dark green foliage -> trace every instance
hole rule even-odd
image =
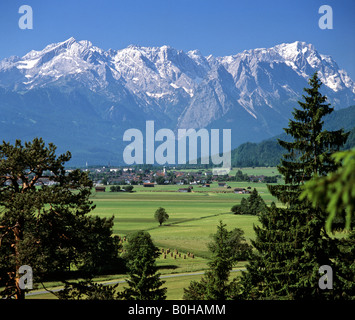
[[[159,176],[155,179],[158,185],[163,185],[166,179],[164,178],[166,177],[160,176]]]
[[[124,192],[133,192],[134,186],[130,185],[126,185],[121,188],[124,190],[126,191]]]
[[[345,134],[343,129],[335,131],[331,131],[323,130],[323,123],[322,118],[326,115],[332,113],[333,109],[329,105],[325,103],[327,98],[319,93],[321,83],[316,75],[309,81],[311,88],[304,89],[309,96],[303,96],[306,102],[299,102],[301,109],[295,109],[293,113],[294,119],[289,121],[289,127],[285,128],[285,132],[293,137],[294,141],[290,142],[279,140],[280,145],[288,151],[278,168],[280,173],[284,176],[286,184],[291,184],[296,185],[309,180],[316,174],[321,175],[326,175],[327,173],[335,170],[336,165],[330,155],[341,148],[347,138],[348,134]]]
[[[299,102],[301,108],[294,111],[294,120],[290,120],[289,125],[285,130],[288,135],[294,138],[290,141],[279,140],[280,145],[287,150],[278,168],[285,181],[285,185],[268,185],[271,194],[287,206],[284,208],[277,208],[273,205],[260,215],[261,226],[255,227],[256,238],[252,245],[258,250],[247,268],[248,272],[243,275],[241,283],[243,290],[243,297],[250,299],[329,299],[349,297],[355,285],[348,280],[353,278],[355,274],[349,274],[341,280],[334,278],[334,290],[321,290],[318,283],[320,277],[319,270],[320,266],[325,265],[332,266],[337,275],[346,275],[345,271],[338,269],[345,265],[341,252],[350,243],[344,238],[341,243],[337,240],[329,237],[325,229],[325,221],[327,214],[318,207],[314,208],[308,201],[299,199],[302,184],[316,176],[324,176],[337,169],[337,165],[331,155],[343,145],[347,137],[343,130],[331,131],[323,130],[323,117],[333,111],[326,102],[326,97],[318,93],[321,84],[316,74],[309,80],[310,88],[305,89],[307,96],[303,96],[305,102]],[[346,271],[351,271],[347,266]]]
[[[278,165],[280,158],[282,154],[282,149],[273,138],[259,143],[253,143],[249,142],[241,144],[240,146],[232,151],[231,162],[233,167],[273,166]]]
[[[235,175],[235,181],[239,182],[244,181],[249,181],[249,176],[247,174],[243,174],[241,170],[238,170]]]
[[[95,274],[101,274],[109,272],[119,273],[123,268],[123,261],[118,256],[118,249],[121,247],[118,236],[113,236],[112,232],[113,232],[114,217],[108,218],[101,218],[97,216],[90,216],[86,217],[80,217],[77,225],[73,224],[73,229],[79,230],[77,238],[78,243],[82,244],[80,247],[76,248],[77,260],[77,269],[90,275]]]
[[[347,150],[354,148],[355,148],[355,126],[353,129],[349,131],[349,135],[347,140],[342,149]]]
[[[249,280],[251,282],[246,299],[263,299],[267,298],[278,299],[310,299],[319,297],[328,292],[322,292],[318,286],[319,274],[318,270],[321,265],[331,265],[330,259],[332,252],[331,240],[323,232],[324,222],[317,217],[312,218],[314,211],[306,210],[277,208],[273,205],[268,211],[260,215],[261,226],[255,226],[256,240],[251,242],[257,251],[251,262],[247,267],[247,272],[243,277],[243,283],[246,288]]]
[[[64,289],[58,292],[53,292],[59,299],[66,300],[115,300],[120,299],[120,295],[116,291],[119,284],[113,285],[106,285],[94,283],[92,279],[86,279],[86,280],[70,283],[65,281],[65,285]]]
[[[251,248],[245,241],[242,230],[237,228],[231,231],[227,231],[225,223],[224,225],[221,220],[220,223],[217,227],[217,233],[213,235],[213,240],[208,246],[211,253],[211,257],[208,263],[209,269],[202,278],[200,282],[192,281],[187,289],[184,289],[184,294],[183,299],[188,300],[225,300],[233,298],[238,286],[236,279],[229,281],[230,272],[238,260],[248,258],[251,254]]]
[[[121,187],[119,186],[111,186],[110,188],[110,192],[117,192],[121,191]]]
[[[266,205],[264,201],[255,188],[254,188],[250,195],[248,199],[248,210],[249,214],[252,214],[257,215],[261,213],[266,209]]]
[[[118,249],[118,240],[112,236],[112,229],[113,219],[102,219],[86,215],[95,207],[89,198],[93,184],[85,172],[78,170],[70,172],[65,171],[64,164],[72,158],[69,152],[57,157],[55,153],[56,147],[52,144],[45,146],[43,140],[35,138],[32,142],[27,142],[23,145],[18,139],[14,145],[4,142],[0,147],[0,272],[0,286],[6,287],[1,295],[8,297],[15,295],[19,299],[23,299],[25,290],[18,287],[19,275],[17,271],[20,265],[28,265],[32,267],[35,284],[50,277],[55,277],[57,281],[65,278],[67,272],[74,269],[79,273],[92,274],[103,271],[109,265],[117,263]],[[50,183],[45,186],[40,180],[47,176]]]
[[[278,175],[274,176],[265,176],[264,179],[264,183],[277,183],[278,181]]]
[[[243,273],[240,291],[244,293],[238,298],[249,299],[293,299],[297,300],[304,299],[354,299],[355,281],[355,250],[354,233],[346,238],[339,240],[329,238],[324,232],[324,222],[315,214],[314,209],[294,210],[273,207],[269,208],[269,212],[260,216],[262,227],[254,227],[257,237],[256,241],[252,241],[253,246],[258,250],[255,256],[247,266],[247,272]],[[333,290],[320,290],[318,283],[320,277],[319,268],[322,264],[332,266],[333,274]]]
[[[231,211],[235,214],[245,214],[243,210],[241,209],[245,207],[245,202],[245,198],[242,198],[241,203],[241,204],[234,205],[231,209]],[[243,201],[244,203],[242,203]]]
[[[337,246],[338,252],[335,258],[333,264],[334,282],[334,289],[336,290],[335,297],[338,299],[344,299],[355,300],[355,262],[355,230],[353,229],[346,238],[344,238],[337,240]]]
[[[284,154],[281,163],[278,167],[278,171],[283,175],[285,182],[285,186],[273,186],[269,185],[270,192],[285,204],[296,205],[300,202],[298,198],[300,193],[299,185],[309,180],[315,175],[323,176],[330,172],[334,171],[338,166],[331,157],[334,152],[339,150],[344,144],[348,135],[343,129],[332,131],[323,130],[323,117],[332,113],[333,109],[326,102],[326,97],[321,95],[319,91],[321,83],[316,74],[309,80],[310,88],[304,89],[308,96],[303,96],[306,102],[298,102],[301,108],[293,111],[294,120],[289,120],[289,127],[285,129],[286,134],[293,137],[293,141],[278,140],[280,145],[289,152]]]
[[[160,280],[160,275],[157,271],[156,260],[160,255],[159,250],[154,244],[148,232],[142,231],[138,231],[128,236],[127,255],[126,254],[128,272],[130,277],[127,281],[129,287],[125,289],[122,295],[123,298],[129,300],[164,300],[166,297],[166,288],[162,288],[164,281]]]
[[[254,188],[251,194],[249,195],[248,199],[244,198],[242,198],[241,203],[238,205],[234,205],[230,210],[236,214],[245,214],[258,215],[266,210],[266,205],[264,201],[255,188]]]
[[[335,172],[331,172],[328,176],[322,177],[316,177],[305,184],[305,188],[301,195],[301,199],[309,199],[315,207],[319,206],[328,212],[329,215],[326,222],[327,232],[331,231],[332,226],[345,228],[349,231],[354,224],[355,214],[355,187],[355,148],[351,150],[335,153],[333,156],[334,160],[341,166]]]
[[[248,244],[246,242],[244,235],[244,230],[237,228],[232,229],[234,230],[229,231],[227,239],[227,244],[230,248],[230,252],[231,256],[233,256],[236,261],[244,261],[249,259],[251,255],[252,251],[252,247]],[[217,245],[217,234],[214,237],[215,242],[211,242],[209,245],[209,249],[213,254],[217,254],[219,249]],[[219,223],[222,225],[222,222]],[[212,264],[209,266],[213,266]]]
[[[157,220],[158,221],[160,225],[163,225],[161,224],[169,219],[169,215],[167,214],[165,209],[161,207],[159,207],[156,211],[154,216],[155,220]]]

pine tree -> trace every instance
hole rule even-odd
[[[258,215],[266,209],[266,205],[264,201],[257,191],[256,188],[254,188],[248,199],[248,209],[249,213],[254,215]]]
[[[129,300],[164,300],[166,297],[166,288],[163,288],[164,281],[160,280],[160,275],[157,271],[156,260],[160,255],[159,250],[154,244],[149,233],[145,231],[138,231],[128,236],[127,256],[126,257],[128,261],[127,265],[129,272],[128,271],[130,277],[127,281],[129,287],[125,289],[122,295],[123,298]]]
[[[355,209],[355,147],[353,149],[336,153],[332,156],[341,166],[334,172],[324,177],[317,177],[307,182],[301,196],[301,199],[308,198],[315,206],[319,206],[328,212],[329,216],[328,216],[326,225],[328,231],[331,231],[334,221],[334,227],[344,227],[349,231],[354,224],[355,216],[354,217]]]
[[[262,213],[262,212],[266,210],[266,205],[263,199],[258,193],[256,189],[254,187],[254,189],[248,198],[243,198],[241,199],[241,203],[238,205],[234,205],[230,210],[236,214],[245,214],[258,215]]]
[[[278,139],[279,144],[289,152],[284,154],[278,169],[283,176],[285,181],[285,186],[276,185],[268,187],[271,193],[276,196],[282,202],[289,205],[299,205],[299,200],[300,190],[299,186],[316,175],[321,176],[327,175],[330,172],[335,171],[338,166],[331,156],[334,152],[339,150],[342,145],[346,142],[349,133],[344,133],[343,129],[332,131],[323,130],[323,117],[333,112],[334,109],[326,103],[327,97],[322,95],[319,91],[321,83],[316,72],[309,81],[310,88],[304,89],[308,96],[303,95],[305,102],[298,102],[301,108],[293,111],[294,120],[290,119],[288,128],[284,129],[287,134],[293,137],[293,141],[289,142]]]
[[[231,270],[238,260],[244,258],[248,258],[251,253],[251,246],[245,242],[244,233],[241,229],[237,228],[231,231],[227,231],[225,223],[224,225],[221,220],[217,228],[217,232],[213,236],[213,241],[208,246],[211,256],[210,260],[208,263],[209,269],[202,278],[200,282],[192,281],[187,289],[184,289],[184,300],[225,300],[230,299],[233,297],[238,286],[236,278],[230,282],[229,278]]]
[[[319,92],[321,84],[316,72],[309,82],[310,88],[303,89],[308,95],[303,97],[306,102],[299,102],[300,108],[293,111],[294,120],[289,120],[289,126],[284,131],[294,139],[290,142],[279,140],[280,145],[287,150],[278,168],[285,181],[285,185],[268,185],[269,191],[281,202],[286,205],[286,209],[273,206],[260,216],[261,226],[255,227],[256,239],[253,243],[258,253],[248,267],[248,273],[244,274],[242,282],[248,298],[268,298],[299,299],[322,298],[336,295],[336,290],[330,291],[322,291],[318,285],[320,265],[332,265],[332,259],[339,252],[335,240],[330,238],[326,232],[325,227],[326,213],[318,208],[313,208],[307,200],[300,201],[301,185],[315,176],[323,176],[335,170],[337,166],[331,157],[332,153],[338,150],[345,142],[348,135],[341,130],[330,132],[322,129],[323,123],[322,118],[334,110],[326,103],[326,97]]]
[[[104,264],[109,264],[118,258],[118,240],[112,236],[113,219],[104,219],[86,215],[95,208],[89,198],[93,184],[86,173],[78,170],[67,173],[65,169],[65,163],[70,160],[71,156],[70,152],[56,156],[56,147],[50,143],[47,147],[41,138],[36,138],[31,142],[22,143],[19,139],[14,145],[4,142],[0,147],[0,285],[3,289],[0,293],[3,297],[10,298],[24,299],[26,290],[20,283],[21,275],[19,271],[21,266],[26,265],[31,267],[35,283],[39,283],[54,275],[56,280],[65,280],[65,273],[73,268],[78,272],[94,274],[104,268]],[[42,181],[47,180],[48,184]]]

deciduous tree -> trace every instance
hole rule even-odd
[[[156,221],[158,221],[161,227],[162,224],[163,223],[169,219],[169,216],[164,208],[160,207],[156,210],[156,211],[154,216]]]

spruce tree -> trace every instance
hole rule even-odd
[[[247,244],[244,237],[244,233],[241,229],[237,228],[231,231],[227,231],[225,223],[224,225],[221,220],[217,228],[217,232],[213,236],[213,241],[208,246],[211,255],[210,260],[208,263],[209,269],[198,283],[196,280],[191,282],[188,288],[184,289],[184,294],[183,299],[188,300],[225,300],[233,298],[238,287],[237,279],[233,279],[231,282],[229,278],[231,270],[238,260],[248,259],[251,253],[251,246]]]
[[[139,231],[132,234],[128,237],[127,253],[126,258],[128,262],[127,265],[130,278],[127,280],[128,286],[122,294],[122,299],[133,300],[162,300],[166,299],[166,293],[167,289],[163,287],[164,281],[160,280],[160,275],[157,271],[156,260],[160,255],[159,250],[154,244],[149,233],[145,231]]]
[[[264,201],[255,188],[254,188],[248,199],[248,208],[249,214],[258,215],[266,209],[266,205]]]
[[[326,210],[329,214],[326,225],[328,231],[331,231],[333,227],[336,228],[342,227],[349,231],[354,225],[355,221],[355,187],[355,147],[353,149],[336,153],[332,156],[341,166],[334,172],[324,177],[317,177],[306,183],[300,199],[308,198],[315,206],[319,206]]]
[[[319,287],[319,268],[323,265],[332,265],[332,260],[339,252],[335,240],[329,237],[325,229],[326,214],[323,210],[313,207],[308,201],[299,199],[303,184],[315,176],[323,176],[335,170],[337,166],[331,157],[332,153],[338,150],[345,143],[348,134],[341,130],[331,132],[324,130],[322,118],[333,111],[326,99],[319,91],[321,84],[316,72],[309,81],[310,88],[305,88],[304,102],[299,102],[300,109],[295,109],[293,113],[294,119],[289,121],[289,126],[284,131],[293,138],[290,142],[279,140],[280,145],[287,150],[278,169],[284,178],[285,185],[268,185],[269,190],[286,208],[271,207],[260,216],[261,226],[255,227],[256,239],[253,244],[257,251],[255,258],[247,267],[248,273],[244,275],[242,281],[247,298],[267,298],[300,299],[323,298],[336,295],[336,290],[329,291],[322,291]]]
[[[279,139],[278,141],[281,146],[286,149],[288,153],[284,154],[278,169],[283,176],[285,182],[285,186],[275,185],[268,185],[269,191],[282,202],[289,206],[299,205],[300,185],[309,180],[316,175],[321,176],[327,175],[330,172],[335,171],[338,166],[331,156],[334,152],[339,150],[341,146],[345,143],[349,133],[344,133],[343,129],[332,131],[323,130],[323,117],[333,112],[334,109],[326,102],[327,98],[320,93],[321,82],[318,78],[317,72],[309,81],[310,88],[303,88],[307,95],[303,95],[304,102],[299,101],[300,109],[294,109],[293,115],[295,120],[290,119],[288,128],[284,129],[287,134],[293,138],[291,142],[284,141]]]
[[[256,189],[254,187],[254,189],[248,198],[243,198],[241,199],[241,203],[238,205],[234,205],[230,210],[236,214],[245,214],[258,215],[262,213],[262,212],[266,210],[266,205],[263,199],[258,193]]]

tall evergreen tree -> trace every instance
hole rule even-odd
[[[183,298],[187,300],[224,300],[231,299],[234,295],[237,288],[237,279],[230,281],[229,278],[231,270],[238,260],[247,259],[251,253],[251,246],[245,242],[244,233],[241,229],[237,228],[231,231],[227,231],[225,223],[224,225],[221,220],[217,228],[217,232],[213,236],[213,241],[208,246],[211,256],[210,260],[208,263],[209,269],[202,278],[200,282],[192,281],[187,289],[184,289],[184,294]]]
[[[166,293],[167,289],[163,287],[164,281],[160,280],[160,275],[157,271],[156,262],[156,258],[160,255],[159,250],[154,244],[149,233],[145,231],[139,231],[129,235],[127,248],[128,272],[130,277],[127,281],[129,287],[125,289],[122,295],[123,298],[129,300],[164,300],[166,297]]]
[[[345,226],[347,230],[350,230],[355,219],[354,215],[355,211],[355,147],[354,149],[335,153],[333,157],[341,166],[334,172],[324,177],[317,177],[306,183],[301,198],[308,198],[315,206],[319,206],[326,210],[329,214],[327,221],[327,230],[331,232],[333,221],[337,228],[339,225]],[[342,221],[344,223],[338,223]]]
[[[330,132],[322,129],[323,124],[322,117],[334,111],[326,102],[326,97],[319,92],[321,84],[316,72],[309,82],[310,88],[304,88],[307,95],[303,97],[306,102],[299,102],[300,108],[293,111],[294,120],[289,120],[289,126],[284,131],[293,138],[291,142],[279,140],[280,145],[287,150],[278,168],[285,181],[285,185],[268,185],[269,191],[281,202],[286,205],[286,209],[273,206],[260,216],[261,226],[255,227],[256,239],[253,243],[258,252],[254,259],[247,267],[248,273],[244,274],[242,282],[248,298],[264,298],[268,297],[294,299],[320,298],[336,296],[342,289],[339,281],[337,290],[323,291],[319,288],[318,281],[320,277],[319,268],[323,265],[332,265],[332,260],[339,252],[336,240],[330,238],[325,229],[326,213],[318,208],[313,208],[309,202],[299,199],[302,184],[316,175],[323,176],[335,170],[337,166],[331,157],[332,153],[338,150],[345,142],[348,135],[341,130]]]
[[[255,187],[248,198],[248,208],[249,213],[254,215],[258,215],[266,209],[266,205],[264,201],[257,191]]]
[[[262,212],[266,210],[266,205],[263,199],[258,193],[256,189],[254,188],[252,192],[247,199],[242,197],[241,202],[239,205],[234,205],[230,210],[236,214],[245,214],[258,215]]]

